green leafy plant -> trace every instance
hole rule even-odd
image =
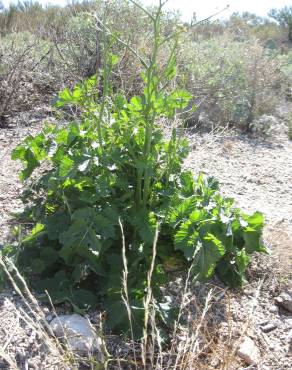
[[[264,217],[258,212],[249,217],[233,206],[233,199],[223,198],[219,193],[218,182],[212,178],[204,178],[201,174],[196,180],[191,172],[182,170],[183,162],[188,153],[188,142],[173,129],[170,140],[165,139],[158,121],[164,117],[171,120],[177,109],[185,108],[191,97],[186,91],[172,88],[171,82],[176,74],[176,49],[179,33],[175,32],[171,37],[162,38],[160,28],[161,2],[155,14],[145,11],[152,21],[154,30],[154,43],[150,59],[139,57],[144,69],[142,76],[144,86],[143,95],[132,97],[129,101],[120,93],[112,93],[110,76],[117,57],[111,53],[110,46],[113,41],[110,35],[105,35],[103,47],[103,68],[101,76],[94,76],[70,90],[66,89],[60,92],[56,107],[73,106],[79,111],[80,120],[70,122],[63,126],[48,125],[35,137],[29,136],[13,151],[12,158],[23,162],[24,167],[20,175],[22,180],[30,181],[24,199],[27,204],[26,215],[35,226],[28,236],[24,238],[16,253],[17,264],[28,277],[39,276],[38,280],[32,279],[34,286],[42,292],[46,289],[56,303],[68,301],[78,310],[86,309],[102,299],[109,316],[108,323],[111,328],[125,332],[129,330],[127,311],[121,296],[123,263],[121,222],[125,239],[128,270],[128,287],[129,303],[132,310],[134,332],[141,333],[144,311],[143,300],[147,284],[147,273],[153,261],[153,241],[158,228],[159,232],[152,276],[152,289],[163,319],[168,314],[159,303],[163,302],[159,287],[167,281],[169,269],[191,269],[194,280],[210,278],[216,271],[228,285],[237,286],[242,284],[251,253],[266,251],[260,243]],[[157,58],[160,48],[170,47],[169,57],[163,69],[158,67]],[[100,97],[100,83],[103,93]]]

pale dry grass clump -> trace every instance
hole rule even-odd
[[[156,247],[159,230],[157,225],[152,251],[152,261],[148,273],[144,304],[145,311],[143,337],[140,343],[135,342],[133,334],[132,321],[132,315],[128,295],[127,281],[128,275],[125,240],[122,223],[120,221],[123,243],[123,260],[124,264],[123,283],[123,299],[127,309],[132,334],[130,358],[123,358],[123,367],[121,361],[117,360],[118,365],[117,369],[125,369],[178,370],[189,370],[196,369],[201,370],[214,369],[227,370],[238,369],[240,362],[236,354],[241,341],[248,331],[252,323],[253,314],[256,307],[262,283],[259,284],[247,316],[246,322],[239,335],[231,316],[231,298],[227,290],[215,286],[206,290],[203,302],[191,290],[190,269],[181,288],[180,304],[177,317],[172,328],[169,332],[169,340],[167,345],[162,339],[158,321],[159,314],[156,310],[157,306],[152,291],[152,277],[156,255]],[[224,312],[224,325],[226,329],[223,334],[218,321],[216,310],[212,310],[214,306],[219,306]]]
[[[42,364],[44,369],[66,369],[70,364],[72,369],[77,369],[78,359],[70,350],[69,348],[64,349],[54,334],[46,319],[45,314],[34,296],[28,287],[25,281],[14,264],[7,258],[4,259],[0,258],[0,264],[3,270],[6,274],[11,284],[13,289],[21,299],[24,306],[14,307],[20,320],[22,321],[24,326],[32,331],[40,343],[40,349],[46,353],[40,355],[46,359]],[[13,336],[18,336],[12,329],[12,333],[5,342],[0,344],[0,355],[10,367],[12,369],[19,369],[16,359],[9,353],[8,348]],[[26,352],[25,356],[27,360],[29,356]],[[26,363],[24,366],[28,366]]]
[[[160,329],[158,316],[151,286],[151,282],[156,254],[156,246],[158,235],[157,227],[153,248],[152,260],[147,279],[147,287],[144,300],[145,311],[143,337],[139,342],[134,340],[132,325],[132,315],[128,296],[127,283],[128,273],[125,241],[123,236],[123,254],[124,268],[122,280],[123,284],[123,299],[128,311],[128,317],[132,331],[132,338],[128,344],[128,351],[123,357],[113,353],[102,367],[105,369],[190,370],[194,369],[203,370],[215,369],[224,370],[238,369],[240,365],[236,352],[241,340],[249,329],[261,286],[259,285],[245,325],[238,336],[231,313],[231,299],[227,290],[215,286],[205,289],[204,299],[195,295],[191,288],[190,275],[189,271],[180,291],[178,314],[173,326],[169,331],[169,341],[163,342]],[[67,347],[62,346],[54,335],[38,302],[29,289],[25,281],[11,261],[1,259],[0,264],[7,275],[15,291],[21,298],[26,308],[18,307],[20,319],[38,335],[39,340],[43,342],[42,350],[45,351],[45,369],[66,369],[69,365],[71,369],[99,369],[95,358],[81,359]],[[0,345],[0,356],[11,369],[19,369],[16,360],[8,350],[11,335]],[[219,306],[225,313],[220,324],[216,310]],[[106,339],[109,344],[111,335]],[[120,226],[123,234],[123,229],[121,221]],[[57,314],[53,308],[54,314]],[[120,354],[124,351],[121,349]]]

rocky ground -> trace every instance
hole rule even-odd
[[[212,282],[212,286],[217,285],[220,289],[220,319],[216,320],[214,330],[222,342],[232,344],[235,362],[225,369],[245,369],[282,370],[292,368],[292,318],[289,303],[291,296],[277,298],[282,293],[291,291],[292,257],[292,142],[288,140],[285,131],[281,130],[269,137],[259,139],[231,131],[208,134],[188,133],[189,138],[193,149],[186,162],[186,166],[196,172],[202,171],[215,177],[220,181],[222,193],[235,198],[237,205],[249,213],[256,210],[263,212],[267,218],[264,236],[265,243],[271,248],[272,256],[255,256],[249,270],[249,284],[240,292],[229,292],[216,281]],[[18,179],[19,164],[10,159],[11,151],[23,137],[39,131],[44,117],[50,117],[50,110],[42,106],[39,110],[19,116],[10,129],[0,129],[0,246],[5,245],[11,236],[11,228],[14,224],[12,213],[22,206],[19,197],[23,186]],[[23,319],[16,294],[11,291],[0,295],[0,346],[12,359],[16,359],[18,368],[23,369],[61,369],[60,364],[53,361],[51,356],[49,362],[44,359],[45,348],[42,339],[34,335],[28,323]],[[211,369],[220,368],[220,353],[214,357],[212,364],[205,364],[201,369]],[[14,368],[4,361],[0,362],[0,368],[5,369]],[[178,283],[173,286],[175,297],[181,288]],[[209,290],[203,285],[196,289]]]
[[[259,256],[255,258],[250,269],[250,283],[244,290],[244,294],[235,295],[232,299],[232,315],[234,324],[241,328],[248,319],[249,308],[254,304],[253,311],[247,330],[249,337],[254,340],[254,344],[259,350],[260,362],[259,369],[292,369],[292,319],[291,312],[280,309],[275,304],[275,297],[283,290],[291,291],[292,263],[292,142],[288,140],[285,130],[280,130],[270,137],[264,138],[256,138],[232,132],[200,135],[189,133],[189,138],[194,148],[187,159],[186,166],[196,172],[201,171],[218,179],[220,183],[222,193],[235,199],[238,206],[247,212],[261,211],[265,215],[266,223],[264,234],[264,240],[271,250],[271,256],[267,257]],[[259,282],[262,278],[262,284],[259,290]]]
[[[196,173],[201,172],[219,179],[222,194],[235,198],[235,203],[242,209],[247,212],[261,211],[265,216],[266,222],[265,234],[266,242],[274,244],[273,252],[281,259],[281,267],[286,267],[288,272],[292,264],[292,142],[288,140],[285,130],[279,130],[275,135],[265,138],[255,138],[233,132],[200,135],[189,133],[189,138],[193,148],[186,162],[186,166]]]

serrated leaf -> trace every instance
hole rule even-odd
[[[82,256],[94,259],[98,258],[101,247],[100,239],[95,232],[90,224],[89,224],[84,220],[78,219],[72,223],[68,230],[60,234],[59,240],[63,247],[59,253],[59,254],[69,266],[74,260],[76,254]]]
[[[175,227],[178,222],[188,219],[189,216],[192,211],[194,211],[197,203],[196,197],[192,197],[182,200],[177,207],[171,209],[169,216],[169,221],[172,226]]]
[[[90,308],[92,308],[96,307],[98,302],[98,298],[96,294],[93,294],[90,290],[84,289],[72,289],[71,294],[68,298],[80,309],[87,310]]]
[[[266,251],[265,247],[261,244],[261,238],[262,232],[260,231],[255,230],[249,227],[247,227],[246,229],[245,227],[243,234],[243,238],[245,243],[244,245],[245,249],[248,254],[252,254],[254,252],[266,252]]]
[[[56,303],[60,303],[65,302],[67,298],[70,294],[69,288],[70,284],[69,280],[67,278],[65,271],[60,270],[52,277],[41,280],[37,280],[35,283],[36,289],[42,291],[42,292],[47,291],[51,299]],[[44,293],[38,297],[43,301],[48,302],[49,299],[46,293]]]
[[[212,275],[217,262],[221,259],[225,252],[225,248],[219,239],[218,239],[213,235],[209,233],[202,239],[197,243],[197,247],[195,253],[193,262],[192,273],[200,278],[207,278]]]
[[[72,103],[72,99],[73,99],[72,95],[69,89],[67,87],[60,92],[58,96],[58,100],[55,102],[55,106],[58,107],[63,107],[65,105]]]
[[[194,229],[194,224],[190,221],[185,221],[185,222],[181,224],[178,230],[175,235],[174,240],[175,249],[178,250],[182,251],[184,255],[187,260],[191,260],[194,256],[197,246],[199,239],[199,235],[198,231]]]
[[[47,233],[49,240],[58,240],[59,238],[60,233],[61,233],[69,227],[70,223],[70,218],[68,214],[64,212],[60,213],[57,213],[47,217],[46,221],[46,225],[45,225]]]
[[[153,212],[149,212],[141,210],[141,211],[136,212],[133,216],[131,220],[131,224],[136,227],[137,230],[142,240],[142,242],[146,243],[148,245],[152,245],[154,240],[155,233],[157,225],[157,220]]]
[[[185,171],[181,173],[180,178],[180,182],[181,190],[182,194],[186,197],[190,197],[190,196],[194,195],[194,191],[195,185],[194,176],[192,172],[188,171]]]
[[[117,217],[114,219],[115,215],[113,209],[111,214],[109,207],[106,208],[105,211],[99,211],[94,208],[87,207],[76,210],[72,216],[72,220],[84,220],[89,226],[99,234],[106,239],[109,238],[115,238],[115,226],[117,223]],[[106,215],[109,216],[110,217],[106,217]]]
[[[61,161],[59,168],[59,176],[62,177],[66,177],[72,169],[74,165],[74,161],[68,156],[64,156]]]
[[[42,273],[45,269],[46,268],[45,264],[43,260],[39,258],[36,258],[32,260],[31,266],[33,273]]]
[[[227,285],[231,287],[238,287],[242,286],[244,279],[244,275],[241,273],[239,273],[235,260],[231,260],[226,258],[224,258],[218,262],[216,268],[216,270],[221,280]]]
[[[243,249],[237,253],[236,259],[236,263],[238,268],[238,272],[241,274],[243,274],[245,271],[250,261],[250,258],[246,253],[244,249]]]

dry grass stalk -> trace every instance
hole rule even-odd
[[[154,298],[152,292],[151,281],[152,283],[152,277],[154,269],[156,256],[158,236],[159,234],[159,226],[157,225],[153,243],[152,252],[152,258],[150,268],[147,275],[147,289],[146,294],[143,301],[144,307],[144,324],[142,344],[142,359],[144,368],[146,369],[146,357],[148,350],[149,340],[148,330],[149,323],[149,319],[150,315],[152,324],[155,323],[155,317]],[[151,353],[154,353],[155,334],[153,325],[151,325],[152,331],[151,329],[152,343],[152,349]],[[153,357],[152,355],[151,360],[153,366]]]
[[[0,264],[12,285],[13,288],[21,298],[28,310],[28,312],[22,308],[19,308],[20,315],[19,315],[26,325],[34,331],[45,345],[48,351],[47,355],[54,358],[60,369],[70,362],[72,366],[76,363],[75,356],[71,353],[70,349],[64,350],[54,334],[46,319],[44,314],[37,301],[29,289],[25,281],[12,261],[6,258],[4,261],[1,257],[0,260]],[[5,352],[7,346],[6,343],[0,349],[0,356],[10,364],[13,362]],[[16,275],[12,277],[12,271]]]
[[[191,306],[194,301],[197,314],[201,310],[196,303],[196,297],[189,298],[188,288],[190,277],[190,269],[185,281],[177,318],[174,324],[172,335],[173,339],[170,348],[162,348],[160,333],[155,310],[155,302],[152,291],[152,278],[156,255],[156,247],[158,236],[158,226],[154,239],[151,264],[147,277],[147,291],[144,300],[145,313],[144,322],[144,334],[141,344],[141,354],[137,349],[137,344],[134,340],[131,309],[127,284],[128,274],[125,238],[122,224],[119,220],[122,235],[124,272],[123,270],[123,292],[122,297],[127,309],[131,330],[132,339],[131,343],[134,356],[133,361],[129,359],[111,359],[118,365],[119,370],[132,365],[135,369],[168,370],[214,369],[212,362],[217,361],[216,369],[225,370],[236,369],[236,353],[241,341],[252,324],[253,315],[257,305],[263,281],[259,282],[246,322],[239,338],[234,342],[231,312],[231,297],[227,295],[227,318],[228,331],[227,340],[220,339],[217,332],[211,332],[213,326],[209,326],[207,314],[209,313],[215,298],[214,288],[208,291],[201,313],[193,320],[191,313]],[[42,310],[37,301],[30,291],[25,281],[15,266],[11,261],[0,259],[0,264],[7,275],[13,287],[22,299],[28,309],[28,314],[23,308],[19,309],[19,316],[44,342],[48,351],[48,355],[53,359],[58,369],[62,369],[69,364],[77,370],[82,360],[93,369],[95,364],[90,359],[80,359],[76,354],[62,348],[57,339],[53,335]],[[18,369],[17,364],[6,352],[11,334],[0,349],[0,355],[12,369]],[[188,316],[188,328],[182,329],[181,324],[182,317],[185,312]],[[57,314],[51,301],[55,316]],[[218,296],[226,295],[225,291]],[[178,334],[183,329],[183,335]],[[142,363],[137,359],[142,358]]]
[[[119,217],[119,223],[121,231],[122,237],[122,248],[123,268],[124,266],[123,273],[122,283],[123,287],[122,298],[127,310],[128,317],[129,321],[132,340],[133,347],[133,351],[135,364],[135,368],[137,369],[137,359],[135,346],[134,339],[134,335],[132,321],[132,313],[131,311],[129,298],[128,291],[128,287],[127,283],[128,277],[128,271],[126,253],[126,248],[124,232],[122,223]]]

